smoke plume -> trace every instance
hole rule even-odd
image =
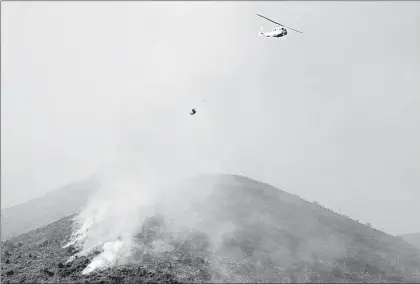
[[[184,182],[172,182],[170,187],[141,175],[123,173],[119,172],[102,178],[102,187],[90,200],[85,208],[74,219],[74,231],[67,246],[72,246],[78,248],[78,252],[70,258],[69,262],[78,257],[96,254],[92,260],[82,273],[87,274],[104,268],[136,262],[146,263],[147,257],[168,257],[175,250],[181,250],[183,242],[192,238],[198,243],[200,236],[204,236],[201,241],[201,248],[196,250],[196,254],[201,249],[202,254],[205,250],[208,257],[220,248],[225,236],[235,230],[235,226],[231,222],[215,219],[216,212],[210,202],[213,186],[208,184],[199,188],[195,185]],[[154,217],[155,223],[151,222]]]

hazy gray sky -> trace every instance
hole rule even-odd
[[[238,173],[267,182],[309,200],[313,200],[393,234],[420,231],[419,207],[420,193],[420,2],[147,2],[99,2],[3,2],[1,11],[2,63],[1,106],[1,180],[2,208],[36,197],[65,184],[85,177],[117,163],[128,164],[178,177],[194,175],[199,172],[217,172]],[[273,40],[257,37],[262,24],[266,31],[275,26],[258,17],[257,12],[305,32],[301,34],[290,32],[286,38]],[[193,118],[188,114],[194,106],[198,112]]]

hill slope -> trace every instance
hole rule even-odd
[[[94,249],[90,255],[77,257],[72,263],[64,264],[79,248],[71,246],[64,250],[63,245],[69,241],[72,223],[70,218],[64,218],[47,226],[12,239],[2,244],[2,280],[7,281],[51,282],[116,281],[128,282],[139,281],[173,281],[272,282],[360,282],[364,281],[399,282],[415,281],[415,276],[420,270],[420,252],[404,241],[358,223],[348,218],[262,183],[242,177],[225,175],[201,177],[190,180],[182,185],[184,196],[195,193],[199,198],[195,199],[193,211],[200,221],[196,227],[176,234],[172,230],[164,212],[167,207],[162,204],[156,216],[145,220],[135,236],[135,251],[124,265],[82,275],[81,271],[86,268],[93,258],[101,252],[101,248]],[[214,232],[224,228],[225,233],[216,238]],[[170,199],[181,193],[174,190],[168,193]],[[181,209],[185,210],[185,203],[180,203]]]
[[[43,196],[15,206],[1,210],[1,237],[2,241],[40,227],[44,226],[65,216],[73,214],[82,208],[88,200],[88,198],[94,191],[98,189],[99,183],[94,177],[80,182],[74,183],[53,191]]]
[[[412,234],[407,234],[400,236],[403,239],[408,243],[420,249],[420,233],[414,233]]]

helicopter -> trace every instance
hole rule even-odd
[[[256,14],[259,16],[278,25],[280,25],[271,31],[267,32],[263,32],[263,26],[260,28],[259,33],[260,36],[264,36],[268,38],[272,37],[277,38],[283,37],[287,35],[288,33],[287,29],[300,33],[302,33],[301,31],[288,27],[285,26],[266,17],[259,14]]]

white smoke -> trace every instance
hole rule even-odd
[[[151,185],[132,175],[118,173],[111,176],[102,181],[103,186],[90,201],[82,212],[74,218],[74,222],[75,230],[72,235],[70,241],[65,247],[72,245],[81,249],[78,253],[69,259],[71,262],[75,257],[87,255],[95,251],[100,251],[101,253],[97,255],[83,272],[83,274],[89,273],[95,270],[104,268],[119,264],[123,264],[131,255],[133,244],[133,237],[145,219],[154,215],[154,206],[156,202],[156,193]]]
[[[224,236],[231,234],[235,230],[236,226],[230,222],[219,220],[214,217],[219,213],[211,200],[214,186],[210,184],[199,186],[195,183],[169,181],[165,179],[165,183],[170,183],[171,187],[164,187],[162,183],[156,182],[149,178],[137,173],[115,173],[103,179],[101,189],[93,196],[84,209],[74,220],[74,231],[67,246],[77,247],[78,252],[67,261],[72,261],[77,257],[97,254],[82,273],[87,274],[105,268],[135,262],[142,259],[141,253],[151,254],[157,257],[174,249],[171,242],[174,238],[181,242],[193,232],[205,234],[212,252],[216,251],[223,243]],[[156,216],[163,216],[165,236],[151,240],[148,244],[142,244],[138,237],[141,233],[146,220]]]

